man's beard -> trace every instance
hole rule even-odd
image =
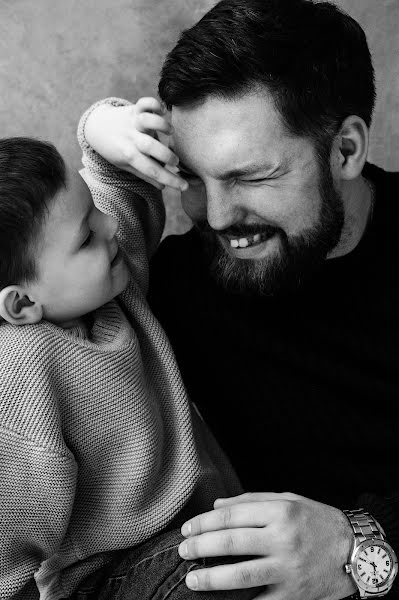
[[[322,266],[327,256],[339,242],[344,223],[344,205],[340,193],[335,189],[330,170],[329,164],[320,165],[319,192],[321,200],[320,213],[315,225],[298,235],[289,237],[281,228],[269,225],[254,224],[250,225],[236,225],[217,233],[206,223],[196,223],[201,235],[206,258],[208,259],[210,272],[217,282],[233,293],[256,295],[272,295],[294,291],[310,279]],[[279,237],[279,249],[273,256],[262,259],[240,259],[230,255],[218,239],[218,234],[233,236],[237,238],[244,238],[258,233],[262,234],[263,238]]]

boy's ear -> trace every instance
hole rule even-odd
[[[345,118],[338,135],[338,148],[339,178],[346,180],[352,180],[358,177],[361,173],[367,158],[369,139],[369,131],[367,126],[363,119],[357,116],[353,115]]]
[[[10,285],[0,291],[0,315],[3,319],[11,324],[18,325],[32,324],[37,323],[42,319],[43,313],[42,305],[31,297],[23,286],[17,285]]]

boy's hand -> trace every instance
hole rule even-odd
[[[169,136],[174,130],[164,117],[164,111],[159,101],[154,98],[140,98],[135,105],[116,107],[109,104],[100,105],[89,116],[85,126],[85,137],[90,146],[112,164],[135,175],[160,189],[169,186],[180,191],[186,190],[188,186],[187,182],[167,169],[166,165],[177,167],[179,160],[176,155],[156,138],[156,132],[161,132]]]

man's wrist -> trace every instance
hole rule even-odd
[[[342,541],[343,547],[342,545],[343,552],[342,550],[343,566],[347,563],[353,549],[355,540],[354,536],[354,532],[350,522],[346,514],[342,511],[340,511],[342,518],[342,527],[341,531]]]

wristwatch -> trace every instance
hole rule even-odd
[[[390,591],[398,571],[398,562],[395,552],[386,540],[384,532],[379,524],[363,509],[351,510],[343,510],[351,525],[354,533],[354,543],[347,563],[344,567],[346,572],[351,575],[358,588],[358,593],[351,597],[366,598],[382,597]]]

